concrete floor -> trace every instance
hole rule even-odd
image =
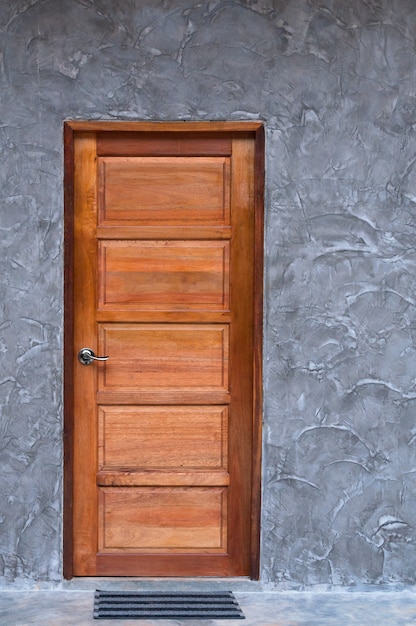
[[[0,626],[90,626],[94,625],[123,626],[138,624],[145,626],[176,626],[180,624],[187,626],[351,626],[356,624],[362,626],[416,626],[416,590],[352,592],[347,591],[309,592],[286,592],[266,590],[256,583],[237,581],[202,583],[151,581],[142,582],[100,580],[81,582],[65,583],[54,589],[0,589]],[[97,620],[93,618],[94,590],[98,589],[177,590],[232,590],[246,618],[242,620]]]

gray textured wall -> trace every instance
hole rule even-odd
[[[0,354],[0,573],[5,581],[29,579],[55,581],[61,579],[62,387],[62,123],[64,119],[264,119],[267,129],[264,509],[262,539],[262,579],[285,589],[317,585],[414,584],[416,575],[416,362],[413,341],[416,331],[416,138],[416,5],[414,0],[136,0],[2,0],[0,7],[0,235],[1,239]]]

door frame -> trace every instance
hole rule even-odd
[[[71,579],[73,575],[73,478],[74,460],[73,373],[74,351],[73,345],[74,329],[73,300],[74,228],[74,162],[75,157],[74,142],[77,134],[112,131],[125,132],[139,131],[154,134],[161,132],[181,132],[250,134],[255,141],[254,186],[254,264],[253,268],[254,290],[253,396],[251,492],[251,512],[250,578],[259,579],[260,559],[261,476],[262,428],[262,355],[263,333],[263,265],[264,233],[264,191],[265,171],[264,162],[265,150],[263,121],[211,122],[187,121],[164,122],[156,121],[64,121],[64,419],[63,436],[64,458],[63,508],[63,574],[65,579]]]

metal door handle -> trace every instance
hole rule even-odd
[[[89,365],[94,361],[106,361],[109,357],[110,356],[106,356],[100,357],[96,356],[92,349],[88,348],[83,348],[79,351],[78,356],[78,360],[84,365]]]

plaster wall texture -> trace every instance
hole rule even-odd
[[[264,396],[264,485],[262,523],[261,579],[279,589],[413,585],[416,581],[416,353],[416,169],[416,5],[413,0],[125,0],[1,0],[0,13],[0,575],[4,582],[61,581],[62,505],[62,385],[63,281],[62,277],[63,169],[62,125],[64,119],[264,120],[267,133],[266,182]]]

